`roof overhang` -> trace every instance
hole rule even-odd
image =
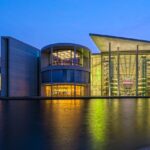
[[[147,50],[145,51],[149,50],[150,52],[150,41],[135,39],[120,37],[112,36],[97,34],[90,34],[90,36],[94,42],[101,52],[104,52],[109,51],[109,44],[111,47],[111,51],[117,51],[119,48],[119,51],[133,51],[137,50],[137,45],[139,50]]]
[[[85,49],[83,50],[91,52],[89,48],[85,46],[79,44],[69,43],[55,43],[53,44],[48,45],[44,47],[43,47],[41,51],[46,52],[52,51],[51,50],[51,48],[56,49],[69,49],[73,48],[74,50],[74,48],[81,49]]]

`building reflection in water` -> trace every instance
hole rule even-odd
[[[104,149],[102,150],[113,149],[118,150],[139,149],[150,145],[150,99],[118,99],[104,100],[100,99],[94,100],[62,100],[22,101],[0,101],[0,145],[0,149],[5,150],[19,149],[23,150],[30,149],[55,150],[95,150]]]
[[[2,141],[4,133],[3,134],[4,129],[3,131],[4,124],[3,120],[4,120],[3,116],[4,118],[3,113],[3,103],[4,102],[0,101],[0,145],[2,145]]]
[[[146,132],[150,133],[150,99],[137,99],[136,104],[136,111],[135,115],[136,113],[135,119],[136,117],[136,123],[135,121],[136,126],[137,134],[141,134],[139,135],[145,134],[145,132]],[[145,138],[150,138],[150,134],[146,134],[147,137]]]
[[[90,148],[95,150],[100,149],[136,149],[140,147],[141,147],[141,143],[143,143],[143,145],[150,145],[150,100],[142,100],[144,99],[138,100],[126,99],[122,100],[116,99],[114,100],[91,100],[89,104],[89,107],[87,116],[88,122],[87,121],[88,127],[88,131],[91,143],[90,144]]]
[[[91,100],[89,104],[88,115],[87,113],[88,123],[87,121],[88,125],[88,130],[91,137],[90,136],[92,144],[92,145],[91,149],[103,148],[104,149],[105,144],[107,136],[106,134],[107,132],[107,128],[106,124],[107,120],[106,121],[107,117],[107,104],[106,106],[107,101],[99,100]]]
[[[83,100],[54,100],[50,101],[48,100],[44,102],[45,109],[44,112],[44,122],[46,130],[46,132],[52,141],[49,146],[53,149],[57,149],[66,150],[76,149],[78,146],[78,141],[80,137],[80,125],[82,121],[82,114]],[[77,145],[74,147],[75,143]]]

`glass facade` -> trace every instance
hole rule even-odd
[[[42,96],[66,97],[69,96],[75,97],[76,96],[89,96],[90,94],[90,58],[91,54],[89,50],[86,47],[74,44],[65,44],[59,45],[61,44],[51,45],[43,49],[41,53],[41,79],[42,83],[41,88],[41,92]]]
[[[99,39],[95,39],[99,47],[102,47],[102,52],[98,54],[92,54],[90,57],[90,51],[88,51],[83,48],[72,47],[68,48],[53,47],[47,52],[43,56],[42,60],[46,65],[47,59],[48,61],[47,66],[44,67],[48,70],[42,71],[42,83],[45,90],[46,95],[51,96],[106,96],[150,96],[150,54],[149,50],[145,50],[144,43],[143,45],[139,42],[136,44],[141,44],[140,47],[137,45],[131,40],[117,40],[112,38],[105,40],[102,37],[102,44]]]
[[[51,70],[43,71],[42,74],[42,83],[47,83],[51,82],[58,83],[76,83],[74,82],[81,83],[89,83],[90,81],[90,73],[86,71],[81,70],[65,69],[54,69],[56,70]]]
[[[63,49],[54,49],[54,50],[50,52],[49,59],[49,64],[55,66],[59,66],[57,65],[64,66],[71,65],[75,66],[79,66],[88,68],[90,64],[89,63],[90,52],[86,51],[85,52],[82,48],[80,49],[69,49],[71,50]]]
[[[98,55],[92,55],[91,58],[91,96],[150,96],[150,54],[146,52],[142,51],[130,51],[113,51],[109,56],[109,52],[105,52]]]
[[[138,95],[143,96],[150,96],[150,54],[143,54],[145,53],[141,54],[143,53],[139,54],[138,59],[138,73],[139,71],[138,76]]]
[[[61,97],[67,97],[71,96],[69,97],[78,96],[83,96],[87,94],[85,93],[89,92],[85,89],[87,89],[85,85],[77,85],[75,86],[71,84],[70,85],[66,84],[58,85],[58,84],[56,85],[49,85],[43,86],[43,89],[45,93],[43,94],[46,96]]]
[[[113,52],[110,57],[108,53],[104,54],[102,54],[102,95],[107,96],[135,96],[136,94],[136,54],[135,54],[128,52]]]
[[[101,52],[99,55],[99,64],[97,61],[97,56],[93,54],[91,57],[92,57],[91,62],[91,90],[92,96],[150,96],[150,41],[127,38],[105,35],[94,34],[90,34],[91,37],[94,42]],[[101,91],[102,92],[97,92],[95,91],[99,91],[100,88]],[[99,89],[98,86],[100,87]]]
[[[77,62],[75,60],[74,57],[74,50],[54,50],[52,53],[52,65],[72,65]]]
[[[100,96],[101,94],[101,74],[102,76],[101,71],[101,55],[99,54],[95,54],[91,56],[91,96]]]
[[[56,83],[67,82],[74,82],[74,70],[53,70],[52,73],[52,82],[58,82]]]

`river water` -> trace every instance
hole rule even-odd
[[[135,150],[133,149],[142,150],[150,150],[150,99],[114,99],[110,100],[102,99],[90,99],[88,100],[52,100],[30,101],[28,100],[0,101],[0,150]]]

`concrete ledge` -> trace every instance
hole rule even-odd
[[[106,96],[92,96],[88,97],[90,96],[86,97],[43,97],[39,96],[31,97],[27,96],[29,97],[0,97],[0,100],[62,100],[60,99],[65,100],[63,99],[68,100],[73,99],[71,100],[84,99],[86,100],[91,99],[135,99],[140,98],[145,99],[150,98],[150,96],[110,96],[112,97]]]

